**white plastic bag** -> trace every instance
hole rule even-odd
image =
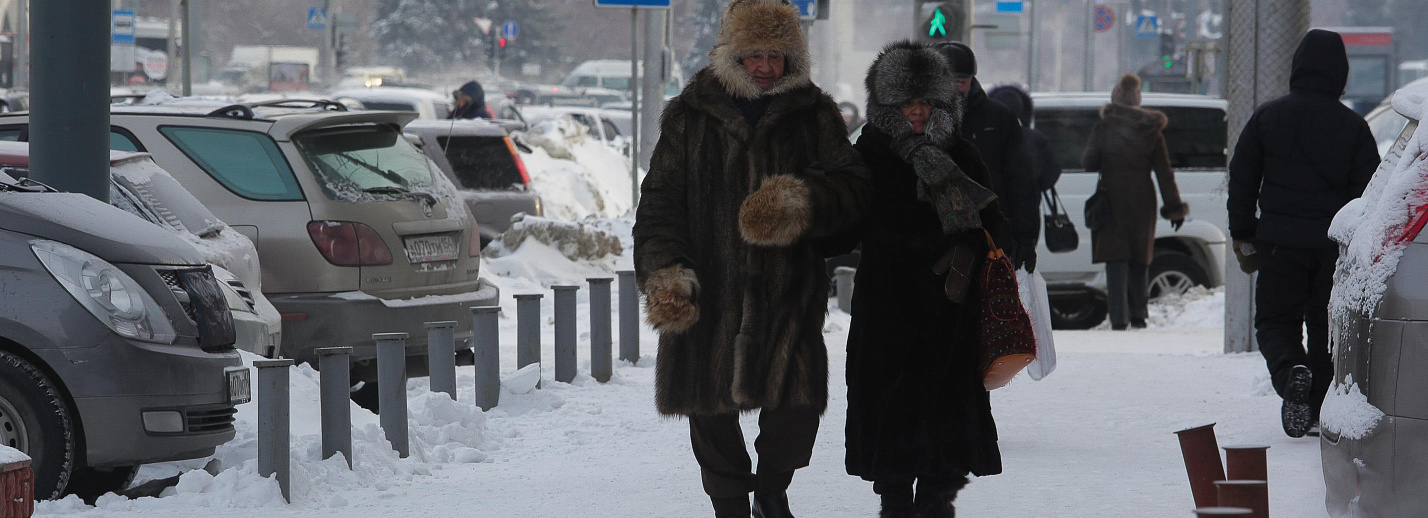
[[[1050,374],[1055,369],[1056,360],[1046,283],[1040,273],[1028,273],[1024,270],[1018,270],[1017,275],[1021,301],[1030,317],[1036,341],[1036,359],[1025,368],[1028,374],[1033,380],[1039,380]]]

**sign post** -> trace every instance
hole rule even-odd
[[[136,62],[135,39],[135,12],[131,10],[113,10],[111,18],[111,31],[112,35],[110,59],[110,72],[116,72],[129,73],[134,71]],[[125,80],[129,79],[126,75]]]
[[[638,203],[639,191],[639,177],[638,173],[640,152],[640,123],[641,116],[639,100],[639,74],[638,22],[640,9],[670,9],[670,0],[593,0],[595,6],[603,8],[629,8],[631,13],[631,78],[630,82],[631,98],[632,141],[630,150],[632,207]],[[653,123],[653,120],[646,120],[645,123]],[[645,75],[645,80],[649,80],[649,75]],[[657,119],[657,115],[650,119]],[[652,43],[647,41],[647,45]]]

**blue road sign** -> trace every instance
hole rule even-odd
[[[121,44],[135,44],[135,12],[131,10],[115,10],[112,13],[111,24],[112,43]]]
[[[805,20],[817,20],[818,12],[817,0],[793,0],[792,3],[798,8],[800,15],[800,19]]]
[[[501,27],[501,36],[511,39],[515,39],[519,33],[519,26],[517,22],[513,20],[506,20]]]
[[[1093,27],[1096,32],[1105,32],[1109,30],[1114,26],[1115,18],[1114,11],[1110,8],[1104,5],[1095,5],[1093,11]]]
[[[1159,20],[1158,16],[1138,15],[1136,19],[1136,33],[1138,37],[1147,38],[1152,38],[1158,36],[1159,32]]]
[[[307,15],[307,28],[312,29],[321,30],[326,28],[328,21],[326,9],[317,7],[309,7]]]
[[[594,6],[599,7],[641,8],[670,8],[670,0],[594,0]]]
[[[1024,13],[1024,2],[1021,0],[998,0],[996,3],[996,12],[1001,13]]]

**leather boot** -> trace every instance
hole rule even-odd
[[[714,509],[716,518],[750,518],[750,510],[749,501],[747,496],[741,497],[711,497],[711,501]]]
[[[911,478],[901,478],[897,479],[874,481],[874,492],[880,496],[881,502],[881,509],[878,518],[916,518],[917,516],[914,506],[913,482]]]
[[[762,495],[755,494],[752,512],[753,518],[793,518],[788,503],[786,492],[781,492],[772,494]]]

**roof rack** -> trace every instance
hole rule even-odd
[[[268,107],[311,108],[320,109],[324,111],[348,111],[346,105],[336,101],[317,99],[280,99],[276,100],[236,104],[225,106],[208,113],[207,116],[216,117],[224,117],[250,120],[254,118],[253,108]]]

